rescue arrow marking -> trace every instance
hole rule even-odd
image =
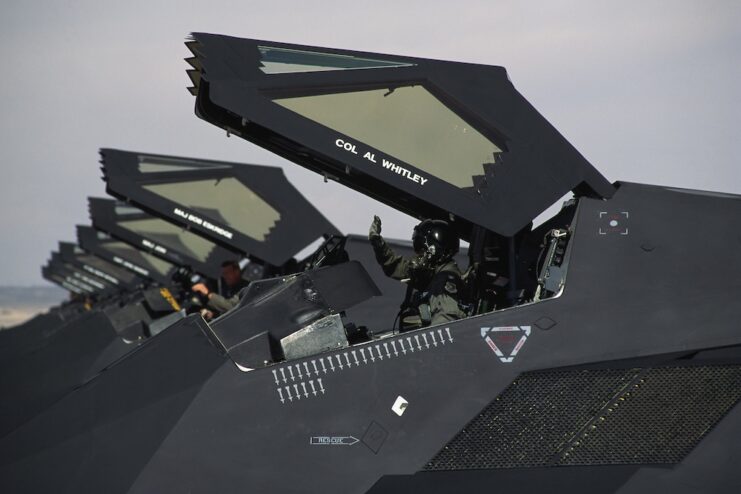
[[[346,360],[348,368],[352,367],[351,366],[351,364],[348,353],[346,352],[343,354]]]
[[[394,341],[392,339],[391,344],[392,345],[394,352],[395,356],[399,357],[398,356],[398,352]]]
[[[308,366],[308,362],[303,362],[304,367],[305,369],[305,373],[307,378],[310,377],[310,371]]]
[[[301,385],[303,389],[305,397],[308,398],[308,392],[306,386],[304,382],[301,382]]]
[[[320,389],[321,393],[324,394],[325,392],[325,390],[323,386],[322,379],[320,378],[319,377],[318,382]]]
[[[375,357],[372,350],[372,347],[369,346],[368,349],[370,357],[372,362],[375,362]]]
[[[326,374],[327,372],[323,358],[320,358],[320,362],[322,367],[323,373]]]
[[[300,399],[300,393],[298,389],[298,385],[297,384],[293,384],[296,393],[296,397],[299,401]]]
[[[314,360],[312,360],[312,365],[314,369],[316,375],[318,376],[319,374],[318,367],[317,369],[316,361]]]
[[[292,402],[293,398],[290,391],[290,387],[288,386],[287,386],[285,388],[287,392],[288,397],[290,402]]]
[[[430,336],[434,347],[437,347],[437,340],[435,338],[435,334],[433,330],[431,333],[430,331]]]
[[[289,365],[288,369],[290,376],[291,380],[294,381],[295,381],[295,378],[292,369],[291,365],[290,367]]]
[[[352,350],[351,352],[354,358],[354,359],[356,366],[359,366],[359,361],[355,350]]]
[[[422,333],[422,336],[425,343],[427,349],[429,349],[430,345],[427,339],[427,335],[424,333]]]
[[[335,370],[331,356],[329,358],[328,356],[328,361],[331,371],[334,372]]]
[[[410,351],[413,353],[414,352],[414,348],[413,344],[411,340],[411,337],[407,337],[407,342],[408,342],[410,347]]]
[[[340,354],[336,355],[335,356],[338,362],[340,370],[341,369],[343,369],[343,365],[342,362]]]
[[[399,341],[403,354],[405,355],[407,351],[403,343],[403,339],[400,339]]]
[[[383,358],[379,345],[375,345],[375,347],[378,353],[379,360],[382,360]]]
[[[417,344],[418,350],[421,351],[422,349],[421,344],[419,339],[419,335],[415,335],[414,337]]]
[[[287,383],[287,379],[284,370],[285,369],[281,367],[280,370],[283,380],[284,384]]]
[[[296,367],[298,375],[298,378],[301,380],[303,378],[300,367],[298,364],[294,367]]]
[[[315,386],[313,380],[310,380],[309,383],[312,389],[312,392],[315,397],[317,393]]]
[[[453,341],[453,339],[451,335],[450,330],[449,328],[445,328],[445,330],[448,336],[450,342],[452,343]]]
[[[277,372],[276,370],[272,370],[272,372],[274,376],[276,385],[279,385],[279,381],[278,377]]]
[[[383,344],[383,345],[385,349],[387,354],[387,358],[391,359],[391,356],[388,345],[385,341]]]
[[[333,437],[325,436],[316,436],[310,438],[310,445],[331,446],[346,445],[351,446],[358,443],[360,440],[352,436],[337,436]]]
[[[367,359],[363,348],[360,348],[360,353],[362,357],[364,363],[367,364]]]
[[[277,388],[277,392],[278,391],[281,403],[285,403],[285,400],[282,393],[282,389],[281,388]]]
[[[438,329],[438,334],[440,338],[440,340],[443,345],[445,344],[445,340],[441,329]]]

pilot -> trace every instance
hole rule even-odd
[[[400,330],[406,330],[444,323],[465,317],[465,312],[461,309],[460,300],[463,285],[461,272],[454,258],[459,249],[459,240],[446,221],[427,219],[415,226],[412,239],[416,256],[407,259],[398,255],[390,248],[381,235],[381,219],[375,215],[369,231],[369,239],[378,262],[387,276],[408,283],[407,297],[402,305]]]
[[[230,260],[222,263],[221,268],[221,279],[222,277],[221,289],[219,293],[211,292],[206,284],[202,283],[198,283],[192,286],[192,291],[201,294],[207,298],[206,309],[201,311],[201,315],[207,320],[212,319],[228,311],[238,305],[239,301],[239,292],[248,286],[249,282],[242,277],[242,271],[237,261]]]

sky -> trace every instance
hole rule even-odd
[[[422,1],[378,0],[357,5],[352,2],[260,1],[32,1],[3,0],[0,4],[0,95],[0,285],[40,285],[40,268],[60,240],[75,240],[75,224],[88,224],[87,196],[105,196],[98,160],[99,147],[281,166],[295,186],[345,233],[365,233],[374,213],[384,218],[384,235],[408,239],[415,220],[335,183],[325,184],[321,177],[196,118],[183,59],[190,55],[183,43],[192,31],[330,47],[505,66],[515,87],[609,180],[631,181],[741,194],[741,167],[738,137],[741,121],[741,2],[733,0],[671,1]]]

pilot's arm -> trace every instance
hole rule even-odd
[[[218,313],[222,314],[230,310],[238,305],[240,299],[238,294],[230,298],[223,297],[222,295],[213,292],[208,294],[208,298],[207,307],[212,310]]]
[[[392,278],[399,280],[407,279],[411,277],[411,268],[412,260],[396,254],[386,242],[381,235],[381,219],[375,215],[369,231],[369,240],[373,248],[376,259],[386,275]]]

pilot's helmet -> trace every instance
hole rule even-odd
[[[447,222],[442,220],[425,219],[414,228],[412,239],[415,252],[419,254],[426,254],[429,259],[436,261],[446,261],[453,257],[459,250],[460,243],[459,239]]]

